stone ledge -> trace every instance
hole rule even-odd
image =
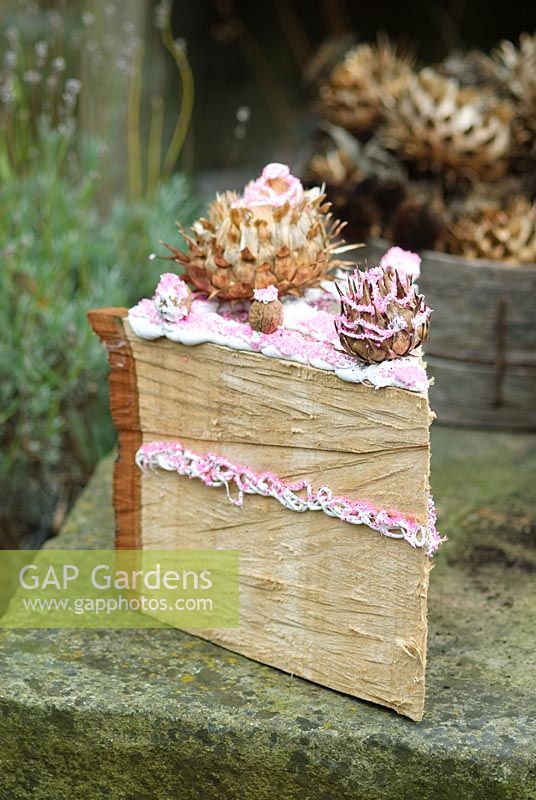
[[[419,798],[533,800],[536,796],[536,640],[533,581],[536,438],[440,429],[433,431],[433,482],[443,530],[450,538],[431,577],[428,693],[424,722],[416,725],[385,710],[286,675],[174,630],[62,631],[0,631],[1,688],[0,701],[0,797],[9,800],[116,799],[126,800],[239,798],[331,798],[359,800]],[[111,459],[101,464],[53,547],[107,547],[112,544]]]

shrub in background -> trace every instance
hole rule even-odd
[[[0,325],[2,332],[0,357],[0,527],[2,543],[14,545],[23,532],[33,531],[37,537],[57,525],[77,490],[86,480],[97,459],[113,446],[113,433],[107,409],[106,384],[106,359],[86,320],[86,310],[96,306],[130,304],[153,290],[163,265],[147,259],[158,240],[168,237],[175,218],[189,222],[198,210],[187,180],[179,175],[158,187],[152,204],[115,201],[109,214],[102,215],[97,200],[99,181],[97,153],[86,155],[77,169],[79,178],[58,168],[62,139],[51,131],[43,140],[43,157],[37,167],[18,180],[0,184]]]
[[[175,218],[188,224],[199,211],[189,181],[174,172],[188,131],[193,101],[193,80],[183,42],[171,36],[171,3],[158,4],[157,24],[164,46],[174,60],[180,80],[180,103],[171,110],[176,121],[170,137],[165,134],[163,100],[153,96],[151,118],[143,123],[143,81],[145,69],[143,40],[133,21],[144,16],[142,2],[96,3],[82,15],[76,4],[43,10],[27,0],[18,0],[2,20],[7,26],[0,44],[0,404],[0,546],[34,546],[58,527],[66,511],[98,459],[113,446],[113,432],[107,408],[106,359],[86,320],[86,311],[95,306],[132,304],[153,290],[163,266],[147,259],[159,240],[168,238]],[[113,196],[118,172],[125,173],[128,200]],[[99,134],[106,146],[92,144]],[[89,124],[96,114],[101,127]],[[80,125],[78,107],[85,109]]]

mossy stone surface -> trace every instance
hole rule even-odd
[[[126,630],[0,631],[0,798],[8,800],[68,800],[103,798],[111,800],[278,799],[396,800],[435,798],[439,800],[533,800],[536,796],[536,698],[535,499],[536,437],[439,429],[433,430],[433,484],[442,532],[450,536],[431,575],[428,686],[425,719],[417,724],[377,707],[278,672],[175,630]],[[111,459],[103,462],[61,533],[50,547],[111,547],[113,535],[111,496]]]

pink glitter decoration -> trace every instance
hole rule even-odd
[[[385,377],[388,381],[412,383],[418,382],[422,377],[421,367],[417,361],[413,364],[403,363],[400,359],[384,360],[378,367],[378,372]]]
[[[380,262],[380,267],[384,268],[388,267],[392,267],[398,271],[405,274],[413,280],[420,276],[420,267],[422,260],[419,255],[413,252],[405,250],[396,246],[390,248],[383,256]]]
[[[276,301],[278,298],[278,291],[276,286],[270,286],[265,288],[259,289],[254,289],[254,299],[259,302],[265,303],[266,304],[270,302]]]
[[[341,351],[334,327],[336,316],[324,310],[317,309],[301,300],[285,301],[285,326],[270,335],[253,332],[247,322],[247,312],[241,309],[235,315],[225,304],[221,310],[216,302],[194,296],[188,316],[175,322],[165,322],[157,312],[152,301],[144,299],[129,311],[129,320],[135,334],[145,339],[155,339],[164,336],[172,340],[188,345],[210,342],[246,351],[262,352],[264,356],[293,361],[334,372],[344,380],[352,382],[368,382],[376,387],[395,386],[417,392],[427,392],[428,384],[426,373],[419,360],[411,356],[397,360],[396,369],[385,364],[375,365],[361,365],[354,358]]]
[[[129,310],[129,315],[136,319],[147,321],[150,324],[161,328],[162,318],[155,307],[154,300],[146,299],[141,299],[138,304]]]
[[[288,485],[273,472],[256,473],[253,469],[236,464],[221,456],[214,454],[199,454],[187,449],[179,442],[153,442],[141,446],[136,455],[136,463],[141,469],[158,468],[176,472],[180,475],[200,479],[206,486],[215,488],[224,486],[229,500],[236,506],[242,507],[245,494],[254,494],[266,497],[272,497],[285,507],[296,512],[321,511],[351,524],[364,525],[387,537],[405,540],[414,547],[425,548],[428,555],[433,555],[443,541],[436,528],[436,517],[432,497],[429,501],[428,525],[424,526],[394,511],[378,510],[365,501],[355,500],[334,495],[331,489],[325,485],[315,490],[309,481],[303,479]],[[236,498],[231,496],[232,486],[237,490]]]
[[[304,190],[300,180],[291,174],[288,166],[278,163],[272,163],[265,166],[260,177],[254,181],[249,182],[244,189],[243,202],[246,206],[251,207],[262,205],[281,206],[288,204],[295,207],[304,197]]]
[[[180,320],[187,316],[191,302],[191,294],[190,290],[184,281],[176,273],[165,273],[161,275],[160,280],[156,288],[153,300],[157,311],[166,322],[175,322]]]

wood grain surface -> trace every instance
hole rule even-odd
[[[216,452],[259,471],[270,470],[288,479],[306,477],[317,487],[328,482],[334,493],[365,500],[381,508],[395,509],[424,523],[427,518],[430,415],[427,398],[423,395],[390,388],[375,390],[369,386],[345,383],[332,373],[247,352],[241,352],[210,344],[188,347],[163,339],[150,343],[136,337],[126,324],[126,333],[135,356],[138,385],[140,422],[144,441],[174,438],[202,452]]]
[[[366,527],[347,524],[318,512],[293,513],[272,499],[246,495],[242,509],[229,503],[224,489],[208,489],[198,481],[161,472],[142,478],[142,518],[143,546],[151,549],[180,548],[234,549],[240,552],[240,628],[189,631],[233,651],[326,686],[389,707],[416,720],[422,717],[425,691],[427,590],[430,561],[421,549],[414,549],[404,541],[387,539]]]
[[[229,502],[225,490],[208,488],[198,481],[161,471],[141,475],[132,458],[131,469],[137,474],[124,485],[137,488],[128,495],[138,532],[129,539],[121,529],[117,546],[125,547],[136,538],[140,547],[155,549],[182,548],[235,549],[240,551],[240,628],[190,631],[233,651],[318,683],[389,707],[416,720],[422,717],[425,691],[427,590],[430,562],[426,555],[403,541],[388,539],[365,527],[351,525],[317,512],[293,513],[273,499],[246,495],[242,509]],[[134,399],[113,399],[116,408],[137,408],[139,443],[176,438],[197,452],[214,452],[259,471],[270,470],[288,480],[306,476],[316,488],[327,483],[334,493],[367,500],[379,507],[397,510],[425,523],[428,497],[430,413],[426,396],[400,390],[345,383],[329,372],[207,344],[189,348],[163,339],[151,343],[137,338],[123,319],[121,338],[134,364],[135,387],[124,380],[111,381],[111,394],[134,394]],[[116,414],[124,435],[134,433],[135,420]],[[125,368],[114,362],[111,372]]]

